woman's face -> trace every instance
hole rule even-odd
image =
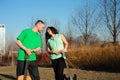
[[[48,28],[47,31],[47,32],[50,36],[52,33],[51,29]]]

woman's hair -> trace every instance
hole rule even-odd
[[[57,29],[51,26],[49,26],[46,30],[45,36],[46,38],[46,44],[49,38],[51,38],[51,34],[50,36],[47,31],[49,28],[53,34],[58,34],[58,33]]]

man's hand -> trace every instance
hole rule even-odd
[[[25,50],[28,56],[30,56],[32,52],[32,50],[31,49],[27,49]]]
[[[40,51],[41,50],[39,46],[38,48],[33,49],[33,50],[31,51],[36,53]]]

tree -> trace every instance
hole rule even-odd
[[[111,36],[112,36],[113,42],[115,44],[117,42],[118,36],[120,32],[120,15],[119,17],[120,13],[120,0],[101,0],[103,8],[103,11],[105,22],[109,31]]]
[[[51,26],[55,27],[59,32],[60,30],[60,24],[59,20],[55,19],[54,19],[52,20],[51,21]]]
[[[11,38],[11,39],[7,41],[7,47],[6,45],[7,49],[6,51],[7,51],[6,57],[7,55],[8,57],[8,62],[7,62],[8,64],[10,60],[11,62],[11,65],[14,65],[15,60],[16,61],[15,57],[16,58],[17,53],[16,49],[17,51],[19,47],[16,45],[15,40],[12,40],[15,38]],[[12,59],[10,59],[10,58],[11,58]],[[7,60],[7,59],[6,58],[6,60]]]
[[[76,13],[73,17],[72,15],[72,21],[73,19],[72,23],[76,26],[78,30],[81,34],[84,40],[84,44],[87,45],[89,41],[90,37],[95,29],[98,25],[100,21],[101,18],[100,17],[99,18],[100,14],[94,12],[96,11],[94,10],[87,5],[87,6],[84,7],[84,9],[79,9],[81,10],[77,11],[77,15]]]
[[[69,44],[70,49],[72,45],[73,47],[74,38],[73,37],[72,24],[70,22],[72,21],[68,21],[68,25],[66,33],[66,37],[69,43]]]

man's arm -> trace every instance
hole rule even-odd
[[[39,47],[32,50],[32,51],[37,53],[38,52],[42,49]]]
[[[23,45],[20,40],[17,40],[16,42],[19,47],[26,51],[27,48],[24,46]]]
[[[30,55],[32,51],[31,49],[28,49],[24,46],[20,40],[17,40],[16,43],[18,46],[24,50],[26,50],[24,51],[28,54],[26,55]]]

